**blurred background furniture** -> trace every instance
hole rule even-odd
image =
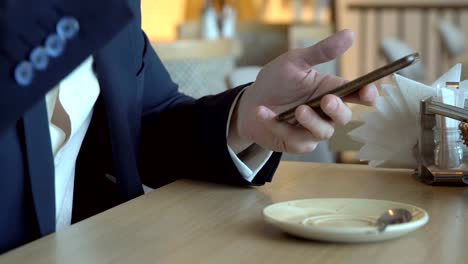
[[[234,69],[228,74],[227,79],[228,86],[229,88],[233,88],[238,86],[244,84],[255,81],[258,75],[262,68],[259,66],[246,66],[242,67],[238,67]]]
[[[397,39],[406,44],[413,50],[420,52],[425,69],[425,82],[430,83],[447,70],[451,62],[446,47],[442,44],[441,37],[438,31],[438,25],[443,21],[450,21],[463,32],[466,43],[468,36],[468,1],[464,0],[338,0],[336,4],[336,15],[338,28],[352,28],[356,34],[356,39],[354,45],[343,57],[341,61],[341,73],[347,78],[352,79],[380,66],[386,62],[381,50],[381,45],[384,39],[389,38]],[[465,65],[467,71],[468,65]]]
[[[345,53],[340,62],[340,75],[348,79],[353,79],[393,60],[404,53],[415,51],[421,53],[421,63],[400,73],[414,79],[429,84],[446,71],[455,63],[463,63],[463,76],[468,79],[468,67],[467,52],[458,50],[456,56],[450,55],[450,45],[443,41],[456,41],[455,46],[459,46],[462,38],[466,44],[468,37],[468,1],[464,0],[336,0],[335,5],[335,16],[338,29],[351,28],[355,33],[356,37],[353,47]],[[355,153],[362,146],[348,138],[347,134],[361,123],[358,119],[359,114],[373,109],[355,105],[351,107],[354,113],[352,122],[346,126],[338,128],[336,134],[330,143],[330,148],[344,158],[346,163],[357,162],[350,159],[351,153]],[[461,36],[447,38],[448,34],[441,33],[440,27],[445,21],[458,30]],[[382,82],[392,82],[391,78],[387,78]]]
[[[443,47],[447,52],[448,58],[448,62],[449,66],[458,63],[462,63],[462,66],[468,67],[467,36],[464,32],[461,31],[461,25],[456,25],[453,21],[449,20],[443,20],[439,22],[439,23],[437,28],[441,39],[441,43]],[[462,80],[468,79],[468,69],[464,69],[462,68],[463,72],[462,76]]]
[[[397,60],[409,54],[417,52],[417,51],[408,46],[408,44],[398,39],[390,38],[384,38],[381,43],[380,47],[385,58],[387,62],[392,62]],[[398,73],[404,76],[413,80],[421,82],[425,82],[427,78],[426,70],[424,66],[424,62],[421,61],[415,64],[403,69]]]
[[[241,47],[237,41],[233,40],[177,40],[179,41],[168,42],[152,43],[153,48],[155,49],[174,81],[179,84],[179,90],[188,95],[198,98],[205,95],[214,94],[225,91],[228,88],[226,82],[226,77],[235,67],[235,59],[242,53]]]
[[[302,48],[308,47],[333,34],[334,30],[333,25],[327,25],[305,24],[291,24],[288,29],[288,33],[289,49]]]
[[[289,49],[302,48],[306,48],[311,46],[333,34],[334,30],[333,25],[306,24],[292,24],[288,29]],[[318,71],[324,73],[334,75],[338,75],[337,61],[335,60],[329,62],[314,66],[313,68]]]
[[[250,66],[254,65],[258,66],[262,66],[284,52],[288,51],[288,25],[284,24],[270,24],[244,21],[246,22],[238,22],[236,26],[236,38],[240,43],[243,48],[243,54],[237,58],[236,62],[238,66]],[[200,23],[197,21],[187,21],[177,25],[177,39],[200,39]]]
[[[239,19],[243,21],[250,21],[257,20],[261,15],[264,11],[266,5],[269,0],[217,0],[219,1],[214,0],[210,2],[217,10],[221,10],[223,4],[228,4],[234,7],[237,11]],[[185,7],[183,11],[184,19],[186,21],[194,21],[200,19],[200,10],[204,7],[206,0],[185,0]]]

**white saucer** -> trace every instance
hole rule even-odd
[[[422,209],[412,205],[402,203],[380,200],[327,198],[329,199],[311,199],[290,201],[273,204],[264,208],[263,213],[265,221],[290,234],[308,239],[336,242],[371,242],[391,239],[399,237],[415,230],[427,223],[429,219],[427,212]],[[385,211],[393,208],[403,208],[409,210],[412,214],[412,220],[406,223],[390,225],[382,232],[378,231],[375,225],[378,217]]]

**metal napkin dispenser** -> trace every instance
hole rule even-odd
[[[447,166],[441,166],[437,165],[435,152],[436,146],[434,132],[434,128],[436,125],[436,115],[452,118],[464,122],[468,122],[468,110],[439,102],[438,102],[432,97],[423,100],[420,104],[420,117],[418,143],[416,148],[418,160],[417,179],[428,184],[468,184],[468,164],[461,163],[453,163],[446,162],[445,165],[450,164]],[[459,155],[456,153],[449,153],[446,155]]]

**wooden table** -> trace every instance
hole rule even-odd
[[[363,165],[342,165],[284,162],[280,166],[273,183],[260,188],[239,188],[187,180],[181,180],[70,227],[65,230],[12,251],[0,257],[0,263],[237,263],[388,263],[392,260],[396,263],[466,263],[468,259],[468,230],[465,226],[468,216],[468,189],[463,187],[438,187],[428,186],[414,180],[409,170],[375,170]],[[264,223],[261,212],[266,205],[281,201],[315,197],[342,197],[384,199],[410,203],[426,209],[430,215],[430,221],[426,226],[400,239],[385,242],[362,244],[341,244],[314,242],[291,237]]]

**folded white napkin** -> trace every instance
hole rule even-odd
[[[396,85],[385,84],[381,87],[386,94],[377,98],[375,106],[376,111],[362,114],[360,118],[365,124],[351,131],[348,135],[354,140],[363,143],[364,145],[357,154],[356,158],[362,161],[369,161],[369,165],[373,167],[404,168],[409,168],[413,169],[417,168],[417,147],[419,129],[418,125],[420,101],[429,97],[438,95],[436,87],[440,86],[440,95],[445,95],[448,99],[443,101],[450,104],[460,106],[459,102],[455,102],[455,97],[453,89],[444,88],[441,84],[445,85],[446,82],[459,82],[461,73],[461,65],[457,64],[430,86],[420,83],[399,75],[395,73],[394,78]],[[468,91],[468,81],[461,82],[460,90],[464,91]]]

